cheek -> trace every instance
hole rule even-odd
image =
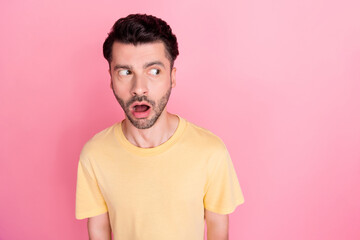
[[[112,85],[115,92],[119,94],[123,94],[121,95],[128,93],[129,91],[130,86],[127,86],[130,84],[127,84],[118,80],[114,79],[116,80],[112,80]]]
[[[149,87],[149,91],[155,93],[155,91],[158,95],[159,94],[167,92],[170,87],[171,87],[171,83],[169,79],[167,79],[160,82],[161,83],[154,84],[150,86]]]
[[[153,100],[158,101],[165,95],[168,89],[165,87],[160,89],[159,88],[155,89],[149,89],[148,98]]]
[[[130,95],[123,91],[122,90],[121,88],[116,88],[114,87],[113,91],[115,95],[115,97],[119,100],[120,100],[124,103],[126,103],[131,97]]]

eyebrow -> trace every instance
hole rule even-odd
[[[159,65],[163,67],[164,69],[165,67],[165,65],[160,61],[151,61],[153,62],[145,63],[143,67],[145,69],[151,66],[155,65]],[[132,66],[128,65],[120,65],[118,64],[114,66],[114,71],[120,69],[125,69],[132,70]]]
[[[118,65],[118,64],[114,66],[114,70],[122,69],[126,69],[130,70],[133,68],[131,66],[127,65]]]
[[[160,61],[152,61],[154,62],[150,62],[143,65],[145,66],[143,68],[145,69],[151,66],[155,65],[159,65],[163,67],[164,69],[165,67],[165,65]]]

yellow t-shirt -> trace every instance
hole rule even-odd
[[[92,217],[108,211],[114,240],[204,240],[204,208],[216,213],[228,214],[234,211],[237,206],[244,202],[237,176],[227,150],[222,141],[209,131],[199,127],[180,117],[179,124],[173,136],[166,142],[154,148],[140,148],[133,145],[127,140],[122,131],[120,123],[115,124],[99,133],[86,143],[81,153],[78,168],[76,199],[76,219],[82,219]]]

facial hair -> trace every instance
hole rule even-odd
[[[114,88],[112,88],[115,97],[122,108],[125,114],[129,120],[133,125],[134,126],[139,129],[147,129],[152,127],[156,122],[162,113],[165,108],[170,97],[171,91],[172,88],[170,87],[165,94],[161,97],[159,101],[157,102],[148,98],[148,97],[144,95],[140,96],[135,96],[126,102],[122,99],[115,93]],[[132,116],[129,108],[131,104],[132,104],[137,101],[141,102],[143,101],[148,102],[152,109],[155,113],[153,117],[149,119],[137,119]]]

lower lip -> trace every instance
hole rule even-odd
[[[149,116],[151,108],[150,107],[147,111],[141,112],[132,111],[132,115],[133,114],[135,118],[147,118]]]

